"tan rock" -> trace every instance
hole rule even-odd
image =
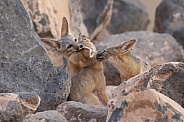
[[[183,107],[184,107],[184,83],[184,63],[180,62],[170,62],[152,67],[152,69],[147,72],[145,72],[132,78],[125,82],[119,85],[117,89],[113,92],[113,97],[116,98],[123,95],[133,92],[140,91],[142,91],[146,89],[155,89],[165,95],[172,99],[178,103]]]
[[[102,106],[98,106],[87,104],[83,104],[79,102],[69,101],[64,103],[63,103],[58,106],[56,110],[60,113],[69,121],[84,122],[89,122],[87,121],[93,122],[97,121],[98,122],[105,122],[107,115],[107,108]]]
[[[40,104],[41,99],[40,98],[37,94],[33,93],[25,92],[20,92],[22,93],[18,93],[20,102],[22,107],[22,110],[24,115],[29,114],[31,114],[35,112]]]
[[[114,102],[116,102],[115,106],[112,105],[113,101],[110,101],[108,113],[107,122],[151,122],[155,121],[172,122],[177,122],[184,121],[184,108],[183,108],[178,104],[169,98],[162,94],[157,92],[153,89],[148,89],[150,90],[147,90],[139,92],[134,92],[124,96],[119,97],[117,101]]]
[[[68,0],[31,0],[21,0],[24,5],[26,9],[29,13],[31,17],[34,24],[35,29],[39,36],[42,37],[53,37],[58,39],[60,36],[60,30],[62,22],[62,17],[64,17],[64,16],[70,20],[70,16],[68,6]]]
[[[0,93],[0,121],[14,121],[18,122],[22,120],[22,116],[26,115],[27,114],[33,114],[31,113],[35,112],[39,105],[40,101],[40,100],[39,96],[31,93]]]
[[[106,93],[109,99],[112,98],[112,94],[113,94],[116,88],[118,88],[118,86],[109,86],[111,85],[107,86],[106,87],[105,91],[106,89]]]
[[[40,112],[34,113],[36,114],[27,115],[27,116],[23,118],[23,122],[49,122],[47,121],[52,122],[69,122],[64,118],[66,117],[64,117],[58,112],[54,110],[47,110],[49,111]]]

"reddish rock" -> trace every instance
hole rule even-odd
[[[54,110],[47,110],[49,111],[39,112],[38,112],[34,114],[28,115],[25,117],[24,117],[22,122],[69,122],[64,118],[66,117],[64,117],[58,112]]]
[[[11,121],[15,121],[17,122],[21,121],[23,116],[29,114],[33,114],[31,113],[35,112],[38,107],[40,103],[40,99],[38,95],[30,93],[21,93],[17,94],[13,93],[1,93],[0,96],[0,121],[7,122]]]
[[[70,13],[69,15],[69,10],[67,6],[68,6],[68,0],[60,1],[62,0],[48,0],[44,1],[40,0],[21,0],[24,5],[26,9],[29,13],[32,19],[34,26],[35,30],[38,34],[41,37],[45,37],[58,38],[61,36],[60,33],[61,32],[60,30],[62,22],[62,17],[67,17],[69,21]]]
[[[136,76],[121,84],[118,87],[113,93],[113,96],[115,99],[124,94],[124,95],[132,92],[142,91],[146,89],[154,89],[159,92],[167,96],[178,103],[183,107],[184,107],[184,83],[184,63],[180,62],[171,62],[155,66],[150,70],[149,71]]]
[[[68,101],[68,102],[63,103],[58,106],[56,110],[60,113],[69,121],[75,121],[79,122],[81,121],[86,122],[90,121],[93,122],[97,121],[98,122],[104,122],[106,120],[107,114],[107,108],[102,106],[98,106],[86,104],[79,103],[81,102]]]
[[[147,90],[139,92],[134,92],[130,93],[127,95],[123,95],[118,98],[117,101],[111,101],[109,102],[108,115],[106,122],[123,122],[127,121],[132,122],[147,122],[151,121],[168,122],[180,122],[184,121],[184,108],[183,108],[178,104],[166,96],[158,92],[157,93],[154,89],[151,89]],[[114,102],[114,106],[113,104]]]

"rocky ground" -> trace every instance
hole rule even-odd
[[[139,0],[124,0],[120,1],[114,0],[63,0],[62,2],[58,0],[47,0],[46,2],[41,0],[0,0],[0,7],[0,85],[0,121],[5,122],[85,122],[123,122],[127,121],[132,122],[184,122],[184,43],[183,39],[184,33],[184,2],[181,0],[163,0],[156,9],[154,32],[145,31],[149,23],[147,10]],[[104,63],[104,72],[107,81],[107,85],[117,86],[113,90],[107,106],[97,106],[84,104],[72,101],[66,101],[70,92],[70,79],[67,74],[65,65],[56,67],[52,58],[40,42],[40,38],[60,38],[61,17],[66,16],[70,22],[70,27],[73,34],[77,37],[80,32],[90,37],[95,32],[94,42],[98,51],[102,50],[133,38],[137,38],[137,44],[133,52],[133,54],[150,63],[152,67],[149,71],[144,72],[130,79],[125,82],[121,83],[118,70],[108,63]],[[113,3],[113,7],[108,16],[104,12],[104,7],[108,6],[110,2]],[[106,27],[102,20],[106,17],[111,19]],[[95,31],[97,27],[99,31]]]

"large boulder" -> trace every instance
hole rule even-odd
[[[69,122],[64,118],[66,117],[63,117],[60,113],[55,110],[47,110],[49,111],[40,112],[36,112],[38,113],[28,115],[23,118],[22,122]]]
[[[30,18],[29,15],[22,4],[20,0],[1,0],[0,3],[0,11],[1,15],[0,20],[0,31],[1,29],[0,36],[0,61],[6,62],[7,61],[11,61],[18,60],[25,57],[29,57],[32,55],[43,55],[46,53],[45,52],[42,47],[38,44],[39,37],[38,36],[35,32]]]
[[[121,33],[126,31],[137,30],[146,30],[147,27],[149,23],[148,17],[148,13],[147,13],[145,8],[142,3],[138,0],[128,1],[130,0],[122,0],[120,1],[114,0],[113,10],[112,13],[112,17],[111,21],[107,30],[111,33]],[[71,15],[74,15],[70,17],[75,19],[74,20],[74,22],[80,23],[79,22],[83,24],[84,23],[90,36],[92,33],[98,25],[99,24],[97,21],[98,18],[100,14],[103,10],[106,5],[108,0],[70,0],[70,7],[69,5],[71,12],[70,10]],[[75,27],[81,27],[77,25],[76,25]],[[78,20],[80,19],[82,19],[83,20]],[[74,18],[79,18],[77,19]]]
[[[74,18],[81,19],[81,23],[84,23],[87,28],[88,33],[91,34],[94,30],[95,29],[97,24],[96,21],[98,17],[99,13],[101,13],[103,9],[107,2],[107,0],[99,0],[101,1],[97,0],[70,0],[70,7],[69,5],[71,12],[70,10],[71,16],[73,14],[73,17]],[[80,21],[75,19],[74,19],[76,21]],[[79,14],[81,17],[79,18]],[[76,28],[78,27],[76,26],[75,26]],[[75,13],[74,15],[73,12],[74,13]]]
[[[148,14],[144,5],[138,0],[115,0],[114,3],[112,15],[111,21],[108,28],[107,29],[110,33],[115,34],[130,31],[142,30],[146,30],[149,23],[149,21]]]
[[[172,35],[178,42],[180,44],[184,47],[184,4],[183,0],[163,0],[157,8],[156,10],[155,21],[155,25],[154,30],[155,32],[164,33],[168,33]]]
[[[137,39],[137,43],[135,47],[132,52],[135,56],[141,58],[141,59],[146,61],[152,65],[153,66],[157,64],[160,64],[172,61],[184,61],[184,53],[182,48],[172,36],[168,34],[161,34],[152,32],[144,31],[135,31],[131,32],[128,32],[121,34],[112,35],[107,37],[96,45],[98,51],[102,51],[104,49],[108,47],[114,46],[123,42],[130,40],[130,39],[135,38]],[[112,65],[107,62],[105,62],[104,69],[107,82],[107,84],[116,84],[120,83],[119,73]]]
[[[135,92],[119,97],[117,101],[112,101],[110,101],[109,106],[108,113],[107,122],[123,122],[127,121],[132,122],[147,122],[151,121],[158,122],[180,122],[184,121],[184,108],[183,108],[178,104],[166,96],[158,92],[157,93],[154,89],[151,89],[147,90],[139,92]],[[114,106],[113,104],[115,102]]]
[[[38,95],[30,93],[19,93],[21,94],[15,93],[0,93],[0,121],[7,122],[11,121],[15,121],[18,122],[22,120],[22,117],[28,114],[31,114],[36,111],[36,110],[40,103],[40,99]]]
[[[184,93],[184,63],[180,62],[168,62],[168,63],[157,65],[153,67],[148,71],[134,77],[125,82],[121,83],[114,91],[112,96],[116,99],[120,96],[134,92],[143,91],[147,89],[154,89],[159,92],[167,96],[173,100],[178,103],[183,107],[184,107]]]
[[[41,38],[42,37],[58,38],[56,39],[60,38],[61,34],[60,36],[61,31],[60,30],[62,22],[62,17],[64,16],[68,18],[69,20],[70,15],[68,7],[68,0],[63,1],[59,0],[48,0],[44,1],[36,0],[21,0],[23,3],[26,9],[29,13],[32,19],[34,26],[35,30]]]
[[[83,20],[84,20],[83,13],[82,14],[82,9],[86,9],[87,7],[88,6],[84,6],[86,7],[82,6],[86,1],[87,4],[86,5],[92,5],[88,3],[87,2],[94,2],[95,0],[90,1],[88,0],[69,0],[69,4],[70,16],[70,23],[71,23],[70,25],[71,31],[74,36],[78,38],[79,34],[80,33],[81,33],[88,37],[89,35],[88,30]]]
[[[98,106],[87,104],[83,104],[79,102],[69,101],[64,103],[63,103],[58,106],[56,110],[61,114],[69,121],[73,121],[80,122],[80,121],[85,122],[104,122],[106,120],[107,114],[107,108],[102,106]]]
[[[57,105],[58,105],[63,102],[66,101],[70,91],[70,80],[68,77],[68,75],[65,70],[65,67],[61,68],[60,69],[53,66],[50,61],[40,56],[34,56],[29,58],[13,62],[9,62],[3,63],[5,62],[0,62],[0,93],[17,92],[32,92],[37,94],[40,96],[41,100],[40,107],[39,105],[38,111],[48,110],[51,109],[55,109]]]
[[[78,4],[79,1],[75,0],[74,1],[70,0],[60,1],[62,0],[49,0],[45,1],[35,0],[21,0],[29,13],[32,19],[34,26],[35,30],[38,34],[40,37],[45,38],[56,38],[56,39],[60,38],[61,34],[60,36],[61,31],[60,29],[62,22],[62,17],[66,17],[68,20],[70,24],[71,32],[75,35],[73,36],[78,36],[78,34],[82,32],[84,34],[87,36],[89,35],[87,31],[87,29],[83,21],[83,19],[81,11],[81,6],[79,5]]]

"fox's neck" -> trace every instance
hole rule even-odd
[[[144,70],[145,70],[145,68],[142,63],[143,63],[141,60],[130,53],[128,53],[126,54],[121,56],[121,55],[114,57],[116,58],[114,63],[113,61],[114,64],[117,68],[122,74],[131,75],[137,74],[138,73]],[[127,74],[128,73],[130,74]]]
[[[80,71],[81,67],[80,63],[75,64],[70,61],[67,62],[68,66],[68,72],[71,78],[72,77],[74,76]]]
[[[100,71],[104,69],[102,69],[102,65],[103,65],[101,61],[97,61],[96,56],[92,57],[93,58],[86,60],[83,64],[82,62],[82,67],[85,68],[89,68],[93,70],[97,71],[101,70]]]

